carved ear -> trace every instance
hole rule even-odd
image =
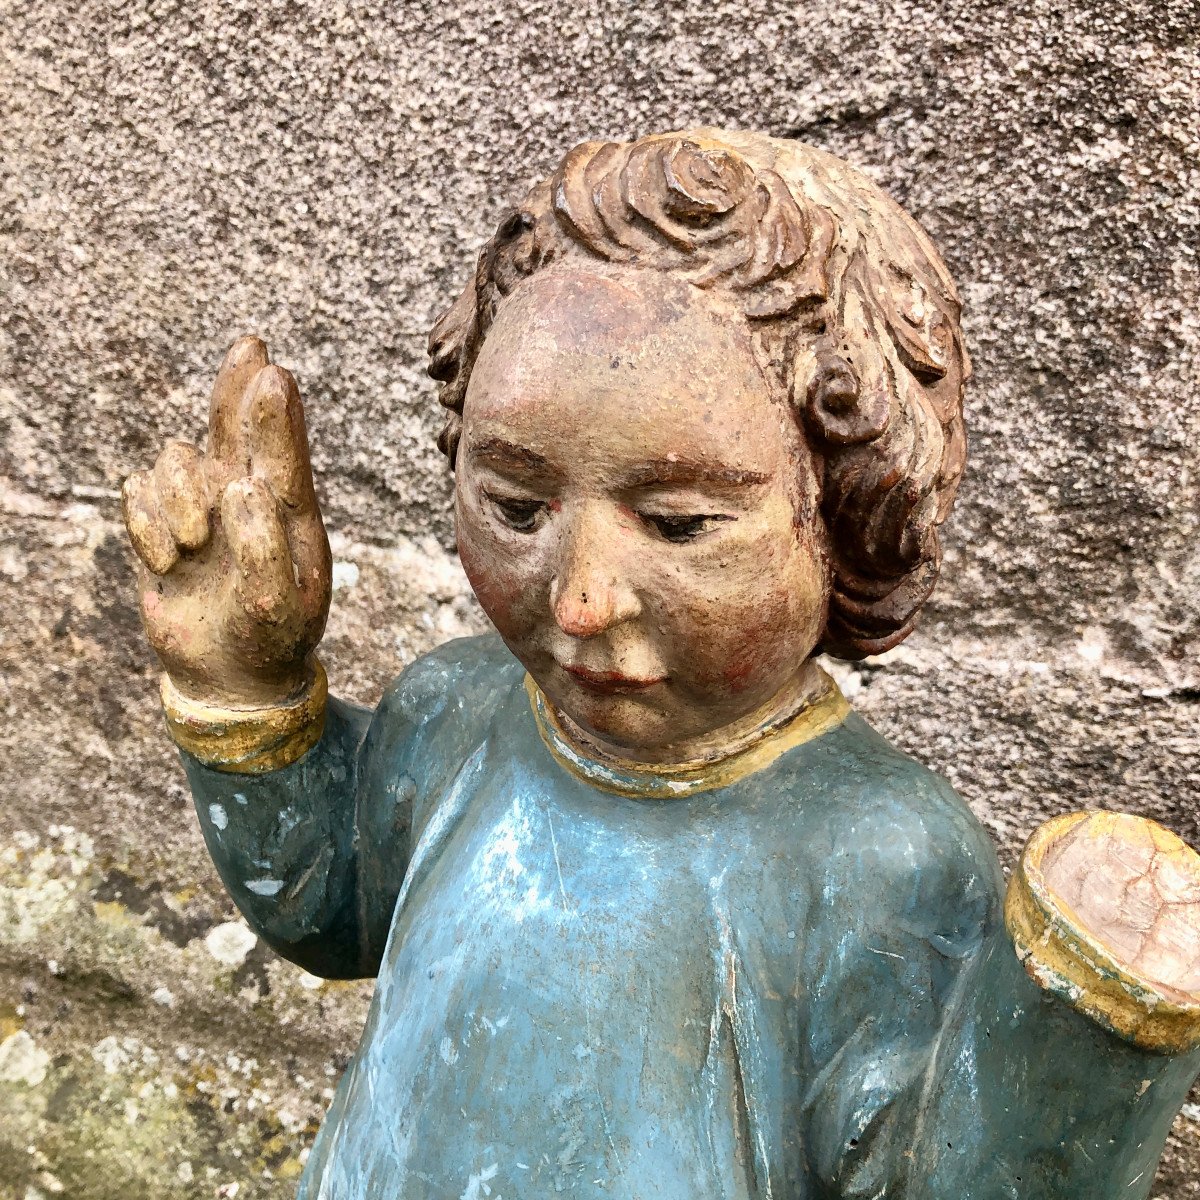
[[[477,278],[477,289],[480,295],[487,291],[482,282],[486,279],[499,297],[507,296],[515,287],[548,259],[547,251],[538,235],[537,217],[525,208],[512,210],[505,214],[481,258],[480,274]],[[490,317],[495,316],[493,303]]]
[[[881,358],[871,319],[855,295],[847,297],[843,340],[825,337],[803,349],[798,357],[794,377],[793,405],[801,412],[809,430],[826,442],[838,445],[851,445],[874,440],[882,434],[888,423],[892,396],[886,366]]]

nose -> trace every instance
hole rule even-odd
[[[641,606],[621,567],[616,526],[595,512],[582,512],[562,536],[558,568],[550,584],[550,603],[557,624],[568,635],[579,638],[593,637],[634,618],[641,612]]]

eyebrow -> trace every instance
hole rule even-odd
[[[622,480],[624,487],[639,488],[694,485],[700,483],[726,487],[754,487],[767,483],[770,477],[764,473],[673,456],[652,460],[632,469]],[[540,453],[493,435],[471,446],[469,453],[472,460],[483,460],[497,466],[561,475],[561,471]]]
[[[625,482],[628,487],[674,486],[704,483],[737,487],[749,487],[762,485],[769,481],[769,476],[760,472],[728,467],[673,456],[669,458],[654,460],[636,468],[627,475]]]
[[[470,458],[487,460],[496,465],[514,467],[558,474],[557,469],[542,455],[525,447],[510,442],[500,437],[488,437],[470,447]]]

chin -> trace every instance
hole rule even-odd
[[[571,683],[561,702],[555,697],[556,707],[584,730],[598,736],[617,748],[626,750],[635,756],[640,751],[654,750],[670,741],[671,719],[647,696],[614,695],[610,696],[597,695]]]

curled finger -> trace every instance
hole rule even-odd
[[[294,569],[286,532],[275,498],[265,481],[250,478],[236,480],[228,485],[223,493],[221,508],[222,522],[237,574],[237,595],[244,610],[253,620],[269,624],[279,624],[299,616],[299,609]]]
[[[203,546],[209,538],[207,491],[199,453],[193,445],[179,441],[171,441],[162,452],[154,467],[154,481],[160,506],[175,542],[184,549],[195,550]]]
[[[122,485],[122,507],[125,524],[135,551],[147,568],[156,575],[166,575],[179,559],[179,549],[160,505],[153,477],[149,472],[142,471],[131,474]]]

